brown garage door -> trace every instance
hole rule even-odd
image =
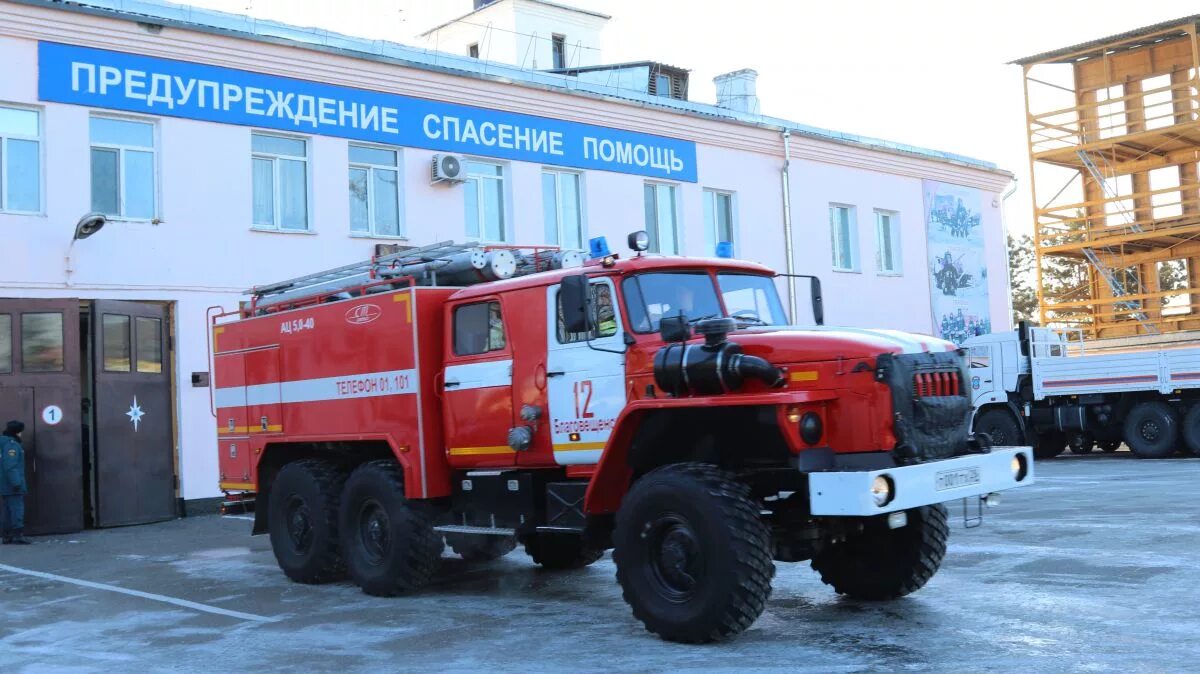
[[[0,425],[10,419],[19,419],[27,425],[23,438],[29,494],[26,499],[26,531],[35,534],[73,532],[83,528],[83,466],[81,445],[79,301],[74,299],[0,299]]]
[[[164,520],[176,517],[175,472],[166,316],[165,306],[147,303],[111,301],[95,301],[92,310],[95,448],[97,526],[115,526]]]

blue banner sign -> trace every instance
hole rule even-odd
[[[690,182],[696,182],[696,150],[693,142],[599,126],[287,78],[233,69],[48,42],[39,42],[39,96],[41,100],[149,114],[324,135],[378,143],[586,169],[596,169]]]

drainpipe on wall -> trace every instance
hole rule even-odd
[[[1010,327],[1012,327],[1013,315],[1013,295],[1012,272],[1009,258],[1008,243],[1007,201],[1016,191],[1018,187],[1018,179],[1014,176],[1012,179],[1012,187],[1002,194],[1000,202],[1002,223],[1003,243],[1005,254],[1005,263],[1007,286],[1007,296],[1008,300],[1007,305],[1007,316]]]
[[[796,322],[796,289],[792,224],[790,197],[790,131],[785,129],[782,133],[784,148],[784,161],[781,175],[783,195],[782,199],[786,269],[788,303],[792,322]]]

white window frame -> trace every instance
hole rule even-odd
[[[312,227],[312,174],[310,158],[311,150],[311,138],[304,136],[256,130],[252,130],[250,135],[251,151],[251,229],[259,231],[281,233],[290,233],[307,234],[314,233]],[[305,168],[305,188],[306,208],[304,229],[282,228],[280,224],[281,203],[280,194],[280,173],[277,162],[280,158],[296,161],[303,161]],[[267,159],[272,161],[273,202],[272,225],[265,225],[254,222],[253,187],[253,159]],[[253,139],[255,135],[274,137],[304,142],[304,157],[255,151],[253,147]]]
[[[375,144],[354,142],[347,145],[348,173],[350,169],[362,169],[367,171],[367,212],[368,232],[350,230],[351,237],[372,238],[407,240],[403,207],[404,201],[403,178],[401,170],[403,156],[399,147]],[[375,205],[374,173],[376,169],[394,171],[397,177],[397,234],[378,234],[375,219],[376,212]],[[393,166],[360,162],[349,159],[349,150],[355,146],[363,148],[395,152],[396,162]]]
[[[728,197],[730,206],[729,219],[730,236],[729,241],[734,247],[735,253],[739,249],[737,219],[737,206],[736,191],[705,188],[703,192],[703,198],[711,204],[711,210],[705,209],[704,213],[713,213],[713,221],[705,223],[707,242],[710,249],[705,253],[715,255],[716,247],[722,240],[719,235],[718,228],[717,210],[720,196]]]
[[[0,102],[0,107],[36,113],[38,120],[38,132],[36,136],[0,134],[0,170],[0,213],[18,215],[44,215],[45,207],[45,144],[43,140],[45,124],[44,110],[33,106]],[[9,152],[8,143],[10,139],[36,142],[38,147],[38,206],[35,211],[19,210],[9,208],[7,168]]]
[[[562,246],[565,239],[564,233],[563,202],[561,195],[561,179],[563,175],[571,175],[577,177],[578,192],[577,199],[579,211],[579,236],[581,248],[586,249],[588,242],[585,201],[584,194],[584,175],[579,172],[544,167],[542,171],[543,175],[549,174],[554,176],[555,203],[556,209],[556,240],[550,245]]]
[[[651,235],[650,250],[662,255],[681,255],[685,248],[682,236],[683,230],[681,219],[682,206],[680,202],[681,189],[679,183],[674,183],[655,181],[644,181],[642,193],[643,207],[643,215],[645,208],[645,186],[651,186],[655,188],[655,211],[656,223],[655,232]],[[672,223],[674,232],[675,250],[671,251],[662,251],[661,246],[661,223],[657,222],[658,212],[658,187],[667,187],[672,189],[674,194],[674,206],[672,211],[674,222]],[[648,230],[646,234],[651,234]]]
[[[875,232],[876,252],[876,271],[879,275],[888,276],[903,276],[903,258],[901,248],[900,215],[897,211],[882,209],[874,209],[875,221],[874,226]],[[881,216],[888,218],[888,236],[892,254],[892,268],[884,269],[883,250],[883,243],[881,235]]]
[[[859,273],[861,269],[858,241],[857,211],[856,207],[852,205],[834,202],[829,204],[828,215],[827,219],[829,223],[832,258],[831,262],[832,270],[836,272]],[[837,229],[834,225],[833,213],[835,209],[847,209],[847,227],[849,239],[850,266],[839,266],[837,258],[837,253],[840,247],[840,240]]]
[[[510,220],[509,207],[510,198],[507,190],[508,170],[508,164],[469,157],[463,157],[463,167],[467,174],[467,179],[464,185],[464,189],[474,189],[476,194],[477,214],[476,230],[478,234],[470,234],[469,227],[465,237],[472,242],[507,244]],[[482,180],[494,180],[500,183],[500,193],[502,201],[500,205],[500,212],[502,220],[500,230],[500,239],[494,240],[485,238],[485,210],[483,206],[484,192],[482,188]],[[494,175],[472,173],[467,168],[467,164],[482,164],[501,168],[500,176]],[[464,216],[464,226],[469,225],[465,221],[465,191],[463,208]]]
[[[159,222],[162,209],[161,198],[158,147],[160,143],[158,119],[154,118],[124,115],[102,114],[90,114],[89,119],[89,185],[92,177],[91,150],[97,148],[118,151],[118,182],[117,186],[118,214],[106,216],[111,220],[130,222]],[[130,217],[125,214],[126,159],[125,155],[127,150],[152,153],[152,188],[154,195],[154,213],[150,218]],[[151,125],[153,146],[149,147],[98,142],[91,141],[90,119],[106,119]],[[89,206],[92,198],[89,187]]]

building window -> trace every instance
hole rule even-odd
[[[542,175],[545,234],[547,243],[570,249],[582,249],[584,240],[580,191],[580,177],[577,173],[557,171],[544,171]]]
[[[365,146],[349,145],[349,178],[350,224],[352,232],[377,236],[400,236],[400,198],[398,176],[398,151]]]
[[[156,162],[153,123],[124,119],[92,117],[90,121],[92,210],[106,215],[135,220],[149,220],[155,218],[156,202]]]
[[[64,344],[64,322],[62,313],[54,312],[26,313],[21,315],[21,345],[23,370],[28,373],[41,372],[60,372],[64,370],[65,355]]]
[[[833,269],[839,271],[858,271],[857,237],[855,223],[855,210],[852,206],[831,205],[829,209],[831,232]]]
[[[902,274],[899,222],[898,214],[893,212],[876,210],[875,215],[876,253],[876,268],[879,273],[886,274]]]
[[[40,132],[40,112],[32,110],[0,106],[0,210],[13,212],[36,213],[41,211],[40,190],[41,167]]]
[[[136,368],[138,373],[162,373],[162,323],[160,319],[145,317],[135,317],[136,333]]]
[[[678,233],[676,213],[676,187],[671,185],[648,183],[644,185],[645,205],[645,220],[646,230],[649,236],[649,252],[667,254],[679,254]]]
[[[552,37],[552,67],[555,69],[562,69],[566,67],[566,59],[565,36],[554,34]]]
[[[11,314],[0,314],[0,374],[7,374],[12,372],[13,341],[12,340],[12,318]]]
[[[729,193],[709,190],[705,190],[703,194],[704,198],[704,212],[707,242],[709,247],[708,254],[715,254],[717,245],[722,242],[734,242],[733,219],[733,195]]]
[[[253,225],[258,228],[277,230],[306,231],[308,226],[307,140],[301,139],[252,133],[253,197]]]
[[[505,241],[504,192],[504,166],[481,162],[466,161],[465,165],[467,176],[465,187],[465,197],[466,211],[465,215],[467,236],[474,239],[489,241]]]
[[[473,43],[468,46],[468,53],[469,57],[474,58],[479,58],[479,43]]]
[[[504,349],[506,345],[505,333],[502,319],[500,303],[493,301],[464,305],[454,309],[454,352],[458,355],[475,355]]]

